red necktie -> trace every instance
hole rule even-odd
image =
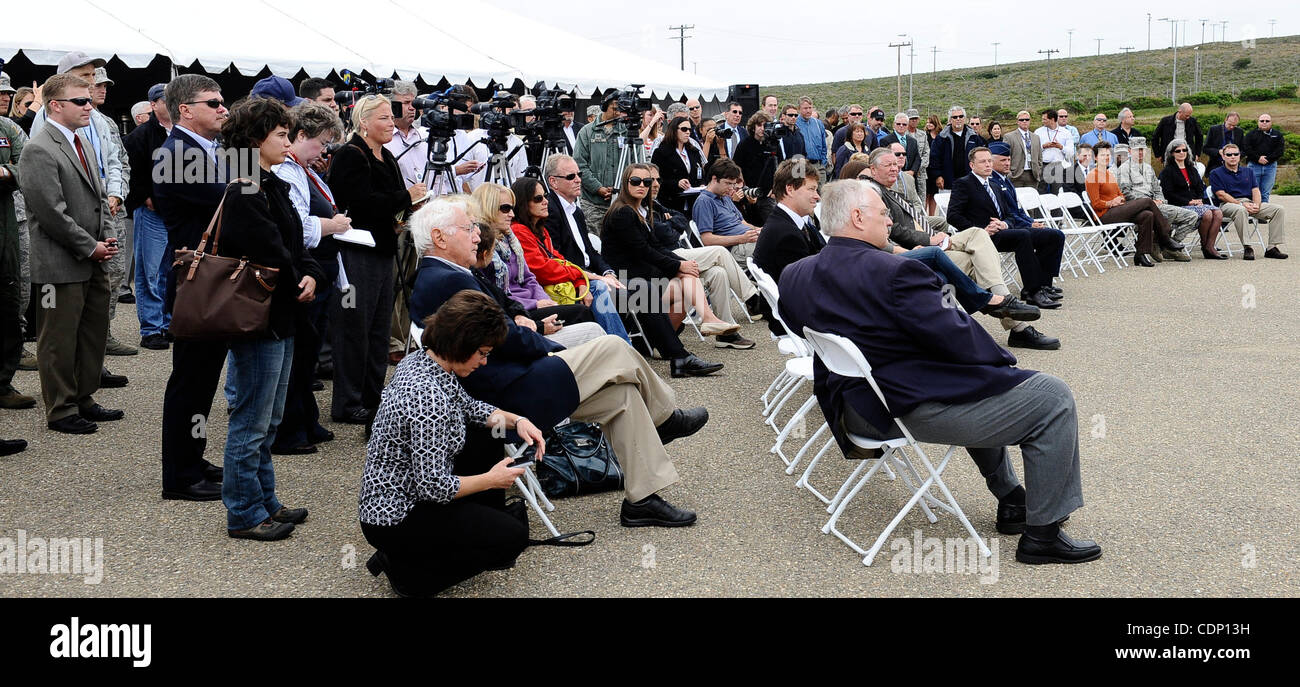
[[[89,166],[79,137],[74,132],[74,143],[84,171],[86,172],[87,177],[91,177]]]

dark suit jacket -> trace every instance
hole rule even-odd
[[[1163,156],[1168,144],[1172,141],[1175,135],[1175,122],[1176,114],[1171,114],[1161,119],[1154,133],[1152,148],[1156,155]],[[1189,145],[1192,151],[1193,157],[1199,157],[1202,151],[1203,143],[1203,135],[1195,118],[1188,119],[1185,123],[1185,134]]]
[[[889,406],[884,407],[866,381],[831,375],[819,359],[814,363],[814,392],[845,454],[850,452],[839,419],[845,403],[882,432],[890,429],[893,417],[901,417],[925,402],[952,404],[973,402],[1001,394],[1032,376],[1035,372],[1015,368],[1016,359],[961,309],[945,306],[940,282],[933,271],[920,262],[891,254],[857,239],[833,237],[819,254],[789,265],[781,278],[779,308],[786,323],[801,333],[804,327],[849,338],[862,351]]]
[[[566,417],[576,408],[579,401],[578,388],[571,370],[563,360],[548,354],[565,348],[530,330],[520,327],[509,319],[509,331],[505,342],[493,349],[487,363],[461,380],[464,387],[474,397],[504,409],[527,416],[540,428],[551,427]],[[431,257],[423,257],[420,261],[409,305],[410,320],[422,326],[424,320],[455,294],[463,290],[485,291],[474,276]]]
[[[547,191],[549,213],[544,223],[553,246],[556,251],[567,260],[595,274],[602,275],[611,269],[601,254],[593,248],[584,214],[580,206],[575,209],[574,217],[580,232],[588,260],[587,264],[582,263],[582,251],[578,247],[574,239],[560,200],[554,191]]]
[[[683,162],[675,147],[665,142],[657,147],[650,160],[659,167],[661,178],[659,201],[669,208],[680,211],[686,211],[686,202],[678,183],[684,178],[693,186],[699,185],[703,180],[703,163],[699,151],[689,143],[685,147],[690,164],[689,169]]]
[[[778,283],[785,268],[789,265],[805,257],[817,254],[826,244],[820,232],[796,225],[785,211],[778,207],[770,213],[760,233],[753,254],[753,261]]]
[[[868,183],[881,195],[891,216],[892,223],[889,235],[890,241],[907,250],[920,246],[924,247],[930,245],[929,227],[917,228],[908,208],[904,206],[906,199],[900,199],[898,194],[889,189],[883,189],[881,185],[871,179]]]
[[[650,228],[641,222],[633,208],[625,206],[608,215],[602,240],[602,247],[610,264],[619,270],[625,270],[629,277],[642,279],[671,278],[677,274],[684,259],[672,252],[658,245]]]
[[[904,134],[903,139],[905,140],[900,140],[897,131],[890,134],[881,140],[881,146],[889,146],[897,142],[903,144],[906,150],[906,156],[903,171],[911,171],[915,173],[919,173],[921,161],[919,147],[914,137]]]
[[[1207,172],[1223,164],[1220,152],[1223,146],[1229,143],[1236,144],[1240,149],[1244,141],[1244,135],[1240,126],[1227,131],[1224,124],[1219,124],[1211,127],[1207,135],[1204,146],[1204,151],[1208,156],[1208,161],[1206,167]],[[1157,153],[1163,157],[1163,149]]]
[[[944,179],[944,189],[953,189],[958,178],[965,175],[958,172],[969,169],[968,152],[979,146],[979,138],[970,128],[966,127],[965,143],[961,150],[954,150],[956,143],[950,126],[946,126],[932,142],[928,172],[931,179]]]
[[[220,168],[208,158],[201,145],[178,127],[174,127],[163,145],[161,156],[153,167],[155,179],[162,178],[166,181],[154,181],[153,190],[154,204],[167,229],[169,241],[169,252],[181,248],[196,248],[220,201],[231,178],[226,169]],[[177,178],[175,172],[184,169],[186,159],[202,161],[204,183],[185,183],[184,176]]]
[[[168,133],[157,120],[156,116],[152,114],[147,122],[135,128],[124,140],[130,167],[137,172],[130,176],[128,195],[125,202],[126,208],[130,213],[145,203],[153,194],[152,174],[148,173],[153,167],[152,155],[155,150],[164,144],[168,137]]]
[[[1034,220],[1020,207],[1016,190],[1009,180],[995,171],[990,176],[990,183],[1001,192],[1000,200],[1008,215],[1014,219],[1006,221],[1014,228],[1031,228]]]
[[[994,202],[985,191],[981,182],[973,172],[955,181],[953,186],[946,217],[949,224],[959,231],[972,227],[986,227],[991,219],[995,217],[1004,221],[1013,228],[1027,228],[1024,222],[1015,216],[1008,203],[999,198],[1000,208],[994,206]],[[990,174],[990,184],[993,178]]]

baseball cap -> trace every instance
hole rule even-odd
[[[914,108],[910,108],[906,110],[906,114],[909,119],[919,119],[919,111]]]
[[[109,78],[104,67],[99,67],[95,69],[93,85],[107,84],[110,85],[116,84],[113,80]]]
[[[61,74],[92,63],[97,69],[106,65],[106,60],[99,58],[91,58],[85,52],[79,51],[72,51],[63,56],[58,63],[56,73]]]
[[[162,83],[153,85],[149,88],[147,98],[150,103],[154,102],[160,99],[164,98],[166,84]]]
[[[587,108],[587,116],[591,117],[600,115],[602,111],[600,107],[596,105],[592,105]]]
[[[15,93],[16,89],[12,86],[10,78],[7,74],[0,74],[0,92]]]
[[[250,93],[250,97],[262,97],[275,99],[292,108],[305,100],[298,96],[292,85],[287,79],[277,76],[271,76],[257,82]]]
[[[1145,137],[1131,137],[1129,140],[1129,145],[1130,149],[1135,149],[1140,148],[1144,149],[1147,148],[1147,142]]]

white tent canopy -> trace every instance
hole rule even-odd
[[[537,81],[577,90],[583,97],[598,89],[618,88],[633,83],[646,84],[645,94],[665,98],[685,95],[709,99],[726,97],[726,85],[509,13],[477,0],[429,3],[418,0],[382,0],[330,3],[313,0],[224,0],[217,4],[147,2],[143,0],[61,0],[54,11],[41,3],[23,2],[6,9],[6,25],[23,28],[0,35],[0,56],[10,60],[20,49],[34,64],[53,65],[70,49],[105,58],[115,55],[133,69],[146,66],[159,54],[184,67],[197,61],[206,72],[219,73],[232,66],[245,75],[255,75],[264,68],[290,79],[301,69],[311,76],[325,76],[339,69],[412,79],[419,75],[428,83],[469,81],[480,88],[493,80],[508,85],[518,78],[530,87]]]

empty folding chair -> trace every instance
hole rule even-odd
[[[1039,196],[1044,219],[1048,224],[1063,232],[1065,238],[1064,263],[1075,277],[1079,276],[1075,268],[1085,276],[1089,276],[1085,264],[1091,262],[1100,274],[1105,272],[1104,268],[1092,244],[1100,231],[1096,226],[1080,226],[1065,207],[1060,196],[1052,193]]]
[[[870,565],[887,538],[911,509],[919,504],[932,524],[937,519],[927,505],[933,505],[956,516],[967,531],[977,542],[981,553],[988,558],[992,553],[971,524],[942,479],[942,474],[958,447],[950,445],[936,468],[900,418],[893,421],[904,436],[897,439],[879,440],[852,434],[848,436],[855,445],[865,449],[879,449],[885,451],[879,459],[863,461],[849,480],[855,479],[868,463],[874,464],[838,502],[831,517],[823,528],[823,533],[833,533],[855,551],[864,555],[863,565]],[[865,550],[837,528],[837,523],[848,505],[886,461],[894,463],[905,483],[913,494],[869,549]],[[887,409],[887,402],[871,373],[871,367],[859,349],[848,338],[804,328],[805,338],[826,367],[839,376],[864,379]],[[926,470],[928,475],[922,480],[905,451],[910,448]],[[941,501],[929,493],[932,487],[938,487],[944,497]]]

